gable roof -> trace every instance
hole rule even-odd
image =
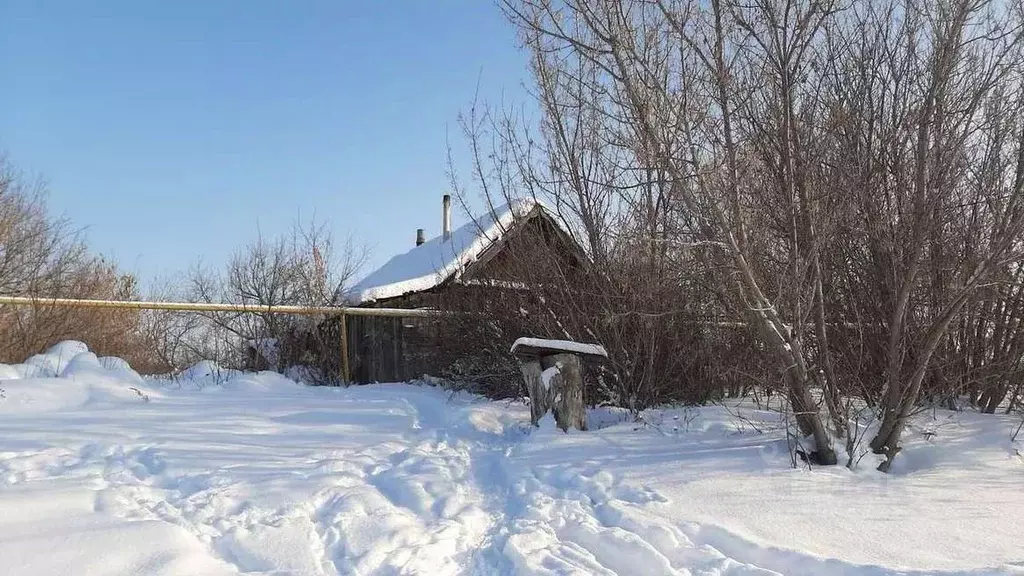
[[[533,199],[520,199],[496,208],[491,212],[452,231],[450,238],[446,241],[442,236],[437,236],[405,253],[396,256],[352,287],[348,294],[349,299],[358,305],[431,289],[451,278],[459,276],[488,248],[510,231],[515,225],[544,210],[543,205]]]

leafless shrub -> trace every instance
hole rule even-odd
[[[754,353],[774,364],[802,435],[812,435],[816,460],[832,462],[831,439],[848,433],[845,397],[856,396],[880,410],[881,422],[871,449],[894,457],[908,419],[922,402],[951,401],[965,391],[986,411],[1017,402],[1021,345],[1019,280],[1024,213],[1024,110],[1021,8],[987,0],[911,3],[895,0],[748,2],[506,0],[502,3],[531,58],[536,97],[543,114],[538,127],[508,117],[469,122],[472,148],[501,163],[478,162],[473,175],[485,199],[525,194],[550,200],[605,277],[621,266],[658,305],[645,309],[642,298],[630,303],[632,314],[660,314],[686,296],[725,319],[749,326]],[[642,381],[644,372],[620,370],[631,381],[626,390]],[[705,336],[715,359],[716,340]],[[496,127],[486,138],[479,126]]]
[[[691,241],[679,238],[687,234],[664,175],[625,170],[615,164],[619,153],[592,107],[561,108],[557,93],[564,90],[578,98],[597,97],[582,86],[551,83],[544,105],[553,109],[543,125],[541,142],[532,140],[514,115],[494,116],[495,112],[476,102],[460,122],[472,152],[472,171],[465,182],[451,169],[452,186],[465,206],[479,192],[488,210],[529,196],[542,203],[550,220],[504,244],[502,262],[483,273],[492,277],[512,280],[517,289],[464,289],[441,304],[451,311],[440,347],[473,367],[460,375],[465,381],[502,381],[500,388],[488,383],[483,391],[499,395],[519,393],[521,376],[507,349],[515,338],[526,335],[601,343],[609,352],[609,361],[590,368],[586,396],[591,405],[607,403],[638,411],[660,402],[700,402],[741,390],[737,371],[727,369],[731,360],[741,369],[752,359],[749,351],[711,345],[706,341],[736,342],[735,325],[712,331],[702,328],[702,321],[715,319],[702,283],[708,280]],[[551,72],[541,60],[534,65],[540,75]],[[754,360],[748,370],[758,371]]]
[[[130,299],[138,296],[138,287],[134,277],[120,272],[114,264],[90,253],[84,240],[65,219],[52,217],[47,210],[44,185],[38,181],[31,181],[0,156],[0,294],[46,298],[59,297],[113,299]],[[116,355],[124,358],[138,369],[143,371],[154,368],[158,363],[148,342],[138,338],[140,315],[137,311],[118,311],[62,308],[42,304],[30,307],[0,306],[0,362],[18,362],[62,340],[75,339],[85,341],[98,355]]]
[[[197,264],[189,273],[189,299],[201,302],[229,302],[258,307],[286,305],[337,306],[344,304],[344,291],[365,260],[366,251],[350,240],[337,244],[327,224],[314,221],[309,223],[296,223],[288,235],[271,239],[260,236],[253,242],[235,252],[223,272]],[[324,382],[337,380],[339,356],[337,349],[338,338],[323,315],[290,317],[274,313],[247,312],[243,313],[212,313],[199,315],[205,322],[196,323],[196,317],[178,328],[177,334],[203,333],[198,342],[194,337],[165,342],[165,354],[171,355],[175,346],[185,346],[187,350],[198,349],[203,357],[216,359],[224,365],[248,369],[268,369],[280,371],[292,366],[305,366],[312,377]]]
[[[873,423],[877,422],[876,411],[872,407],[862,404],[858,399],[851,397],[845,397],[843,403],[843,414],[845,418],[845,446],[847,454],[846,467],[851,470],[856,469],[863,458],[870,450],[864,447],[865,436]]]

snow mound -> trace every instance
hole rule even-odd
[[[99,363],[108,372],[119,374],[124,378],[140,384],[144,382],[143,378],[132,368],[128,362],[121,358],[108,356],[98,358]]]
[[[147,398],[157,393],[141,391],[146,382],[123,359],[108,357],[100,359],[81,342],[65,341],[50,348],[47,352],[30,357],[24,364],[12,365],[0,365],[0,379],[4,380],[3,388],[6,396],[0,404],[0,413],[12,414],[23,413],[39,413],[80,408],[91,404],[108,402],[137,404],[143,397]]]
[[[4,374],[3,379],[16,379],[33,378],[38,376],[45,377],[40,373],[50,373],[51,378],[54,375],[50,369],[43,369],[37,364],[22,363],[11,365],[1,365],[0,371]]]
[[[88,352],[88,348],[84,343],[76,341],[64,341],[53,346],[44,353],[31,356],[24,363],[11,365],[0,364],[0,379],[6,380],[36,378],[48,378],[59,377],[64,373],[68,366],[78,355]]]
[[[35,371],[26,371],[26,377],[56,377],[61,375],[72,360],[80,354],[88,352],[88,348],[84,343],[76,341],[64,341],[53,346],[44,353],[35,355],[25,361],[26,365],[35,367]]]
[[[181,375],[183,378],[192,379],[199,379],[206,378],[220,374],[224,370],[216,362],[205,360],[197,363],[183,371]]]
[[[214,361],[205,360],[197,363],[182,372],[178,377],[179,380],[185,381],[193,383],[198,387],[202,387],[210,384],[221,384],[230,380],[241,374],[239,371],[222,367]]]
[[[4,364],[0,364],[0,381],[5,380],[10,380],[22,378],[22,374],[16,366],[12,366]]]
[[[237,373],[231,378],[222,384],[221,389],[226,390],[250,393],[265,393],[277,391],[288,391],[300,386],[297,382],[277,373],[268,371],[264,371],[256,373]]]
[[[79,341],[69,340],[55,344],[42,355],[50,358],[54,361],[58,371],[62,371],[67,364],[78,355],[89,352],[87,345]]]
[[[36,414],[81,408],[90,401],[90,388],[83,383],[54,378],[20,378],[16,380],[10,380],[3,383],[5,398],[0,401],[0,414],[9,415]]]
[[[86,351],[78,354],[66,363],[58,376],[65,378],[73,378],[77,376],[100,375],[104,375],[108,372],[104,366],[100,363],[98,358],[94,353]]]

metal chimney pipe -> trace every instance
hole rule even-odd
[[[451,197],[448,193],[443,196],[443,212],[442,233],[443,241],[448,241],[451,236]]]
[[[416,230],[416,246],[419,246],[425,243],[425,234],[424,229],[420,228]]]

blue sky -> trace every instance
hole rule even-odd
[[[268,236],[285,230],[298,218],[328,218],[339,237],[350,234],[373,247],[372,265],[412,246],[417,226],[435,235],[440,225],[440,196],[447,190],[445,135],[458,146],[457,114],[469,105],[479,82],[481,97],[494,104],[524,102],[525,58],[517,48],[514,31],[490,0],[386,1],[96,1],[0,0],[0,147],[21,170],[43,176],[49,183],[51,208],[85,229],[92,246],[144,278],[175,275],[200,257],[214,265],[261,231]]]

